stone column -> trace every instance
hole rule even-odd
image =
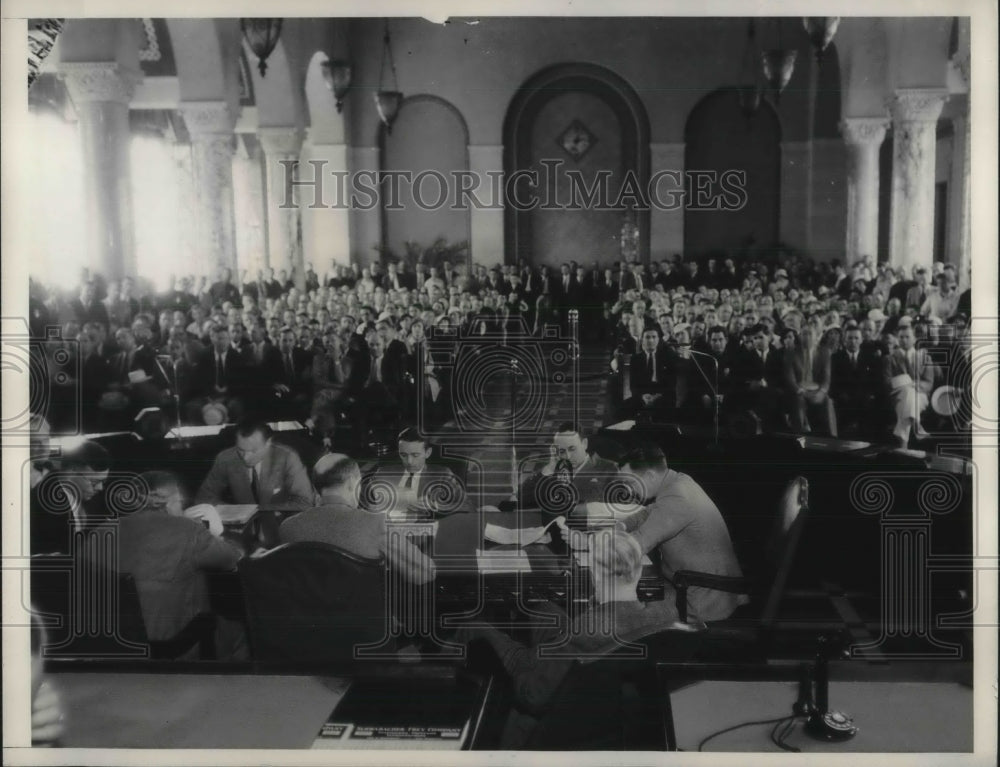
[[[268,268],[265,226],[265,187],[261,151],[256,142],[248,135],[244,137],[233,163],[237,258],[240,269],[248,271],[248,280],[254,280],[258,269]]]
[[[686,144],[676,143],[650,144],[651,170],[651,181],[650,244],[650,260],[661,261],[677,253],[684,254],[685,181],[684,177]]]
[[[469,168],[478,180],[479,187],[472,193],[472,197],[485,205],[481,209],[469,201],[470,243],[470,262],[492,263],[507,262],[504,239],[504,200],[503,187],[496,184],[496,174],[503,172],[503,147],[498,145],[470,145],[468,148]]]
[[[265,157],[265,169],[267,181],[267,207],[269,265],[277,271],[288,270],[290,275],[294,269],[294,281],[301,290],[305,280],[304,258],[302,254],[301,219],[293,182],[302,144],[302,132],[293,127],[259,128],[258,134]]]
[[[939,89],[902,89],[897,91],[890,100],[893,130],[893,161],[890,240],[890,257],[893,267],[903,267],[907,274],[914,265],[921,265],[931,269],[933,258],[935,162],[936,144],[936,123],[948,95],[947,91]]]
[[[349,213],[351,202],[351,187],[346,175],[348,146],[341,142],[329,143],[322,137],[315,139],[310,132],[310,137],[303,151],[296,182],[296,193],[302,224],[304,261],[313,265],[321,279],[336,265],[349,265],[351,244],[349,222]]]
[[[382,219],[383,212],[380,198],[366,191],[358,193],[356,202],[352,204],[349,212],[351,237],[351,260],[362,266],[366,266],[379,257],[375,247],[381,245],[383,236]],[[365,189],[378,187],[371,174],[377,174],[380,170],[380,153],[378,147],[349,147],[348,152],[349,170],[353,176],[358,178],[358,184]]]
[[[200,248],[197,254],[203,262],[210,264],[209,273],[223,267],[233,270],[234,282],[237,277],[232,159],[235,139],[233,132],[235,117],[225,101],[211,102],[181,102],[180,109],[191,137],[193,174],[197,201],[199,244]]]
[[[866,255],[876,260],[878,242],[879,160],[879,151],[889,123],[888,119],[879,117],[867,118],[842,119],[840,126],[847,150],[847,207],[845,253],[849,265]]]
[[[84,161],[87,232],[87,264],[107,278],[116,280],[136,273],[134,227],[129,155],[129,104],[141,75],[123,68],[116,62],[97,63],[64,63],[60,65],[60,75],[64,80],[78,114]]]
[[[971,246],[969,220],[969,210],[971,189],[970,178],[970,134],[969,119],[967,113],[952,117],[953,133],[951,175],[949,182],[949,228],[948,241],[949,261],[955,265],[960,291],[969,287],[970,250]]]

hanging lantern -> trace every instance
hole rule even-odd
[[[323,77],[327,87],[334,93],[336,109],[339,114],[342,110],[344,97],[350,87],[352,78],[352,65],[344,60],[328,60],[321,63]]]
[[[265,76],[267,68],[266,61],[276,47],[280,36],[282,25],[282,19],[264,18],[243,18],[240,23],[243,35],[247,44],[258,59],[261,76]]]
[[[386,129],[387,133],[391,135],[392,125],[397,116],[404,95],[398,90],[398,83],[391,48],[388,19],[386,20],[383,47],[383,54],[381,64],[379,80],[379,89],[374,95],[376,107],[380,118]],[[389,65],[391,80],[391,87],[386,88],[385,73],[387,61]]]
[[[760,71],[757,66],[756,42],[755,37],[755,21],[751,18],[748,23],[747,34],[747,42],[745,47],[741,69],[739,85],[737,91],[740,109],[748,121],[754,116],[759,108],[761,100],[761,94]]]
[[[803,23],[816,57],[817,62],[821,62],[825,51],[835,35],[840,21],[840,17],[803,17]]]
[[[777,47],[769,50],[765,50],[762,54],[762,67],[764,76],[777,104],[780,100],[780,95],[790,80],[793,73],[798,51],[791,49],[783,49],[781,33],[781,19],[777,19]]]

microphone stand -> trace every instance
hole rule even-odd
[[[712,390],[713,398],[713,416],[714,438],[713,446],[717,449],[719,445],[720,419],[719,386],[719,361],[714,355],[688,348],[681,354],[691,359],[700,374]],[[695,358],[699,356],[707,358],[714,364],[714,387]]]

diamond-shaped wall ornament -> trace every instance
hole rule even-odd
[[[556,139],[556,143],[573,159],[579,161],[594,145],[597,141],[597,137],[578,119],[574,119]]]

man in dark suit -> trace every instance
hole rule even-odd
[[[273,442],[271,429],[266,423],[252,418],[240,422],[236,430],[235,446],[224,450],[216,457],[212,467],[197,493],[195,502],[216,505],[224,503],[257,504],[262,506],[311,507],[314,501],[314,493],[302,461],[293,449]]]
[[[873,436],[873,427],[877,427],[877,410],[876,405],[881,385],[881,355],[863,347],[861,328],[856,325],[847,327],[844,334],[844,346],[833,354],[831,360],[831,372],[830,395],[835,403],[838,433],[842,435]]]
[[[575,490],[571,498],[578,504],[607,501],[608,487],[618,475],[617,465],[593,452],[588,452],[588,441],[573,422],[565,422],[558,427],[551,446],[549,460],[541,469],[525,479],[521,485],[519,497],[522,507],[548,509],[554,501],[563,501],[566,495],[558,486],[570,483]]]
[[[189,400],[187,407],[188,417],[197,422],[204,406],[212,402],[221,404],[226,408],[228,420],[238,420],[244,412],[244,403],[249,383],[245,363],[241,354],[233,348],[229,331],[224,324],[214,326],[210,333],[210,345],[198,354],[195,369],[195,383],[193,390],[196,396]]]
[[[714,397],[718,395],[720,408],[730,387],[731,355],[727,354],[728,335],[725,328],[717,324],[708,330],[708,352],[716,361],[715,365],[703,356],[692,356],[687,367],[687,382],[685,399],[681,406],[691,421],[711,422],[714,418],[716,408]],[[716,382],[716,364],[718,371],[718,379]]]
[[[659,328],[654,327],[644,329],[641,336],[640,349],[630,357],[630,369],[629,384],[632,397],[623,404],[625,412],[635,414],[642,412],[654,412],[660,414],[672,412],[676,405],[676,361],[674,352],[660,343],[661,337]]]
[[[380,467],[366,484],[365,496],[369,501],[378,499],[385,508],[372,509],[379,511],[417,507],[438,514],[473,511],[466,497],[465,489],[449,468],[428,463],[432,450],[431,446],[416,428],[408,427],[397,436],[399,463]],[[384,505],[381,499],[387,499]]]
[[[758,324],[746,331],[753,345],[737,356],[734,362],[732,374],[734,404],[737,409],[753,412],[766,423],[772,426],[782,425],[782,415],[780,408],[783,383],[783,374],[782,351],[769,347],[767,330],[764,325]]]
[[[97,300],[95,294],[95,287],[93,282],[87,282],[82,286],[79,298],[73,300],[70,304],[70,309],[74,317],[81,326],[87,323],[100,323],[107,329],[109,322],[108,312],[104,304]]]
[[[236,306],[240,306],[240,293],[236,286],[232,283],[232,271],[226,267],[219,270],[219,279],[209,288],[209,293],[214,304],[222,304],[228,301]]]
[[[280,329],[277,347],[271,346],[265,353],[266,357],[262,365],[262,387],[269,387],[275,399],[277,413],[283,417],[304,418],[309,409],[310,401],[310,378],[311,358],[309,352],[296,345],[296,335],[292,328],[285,326]]]

